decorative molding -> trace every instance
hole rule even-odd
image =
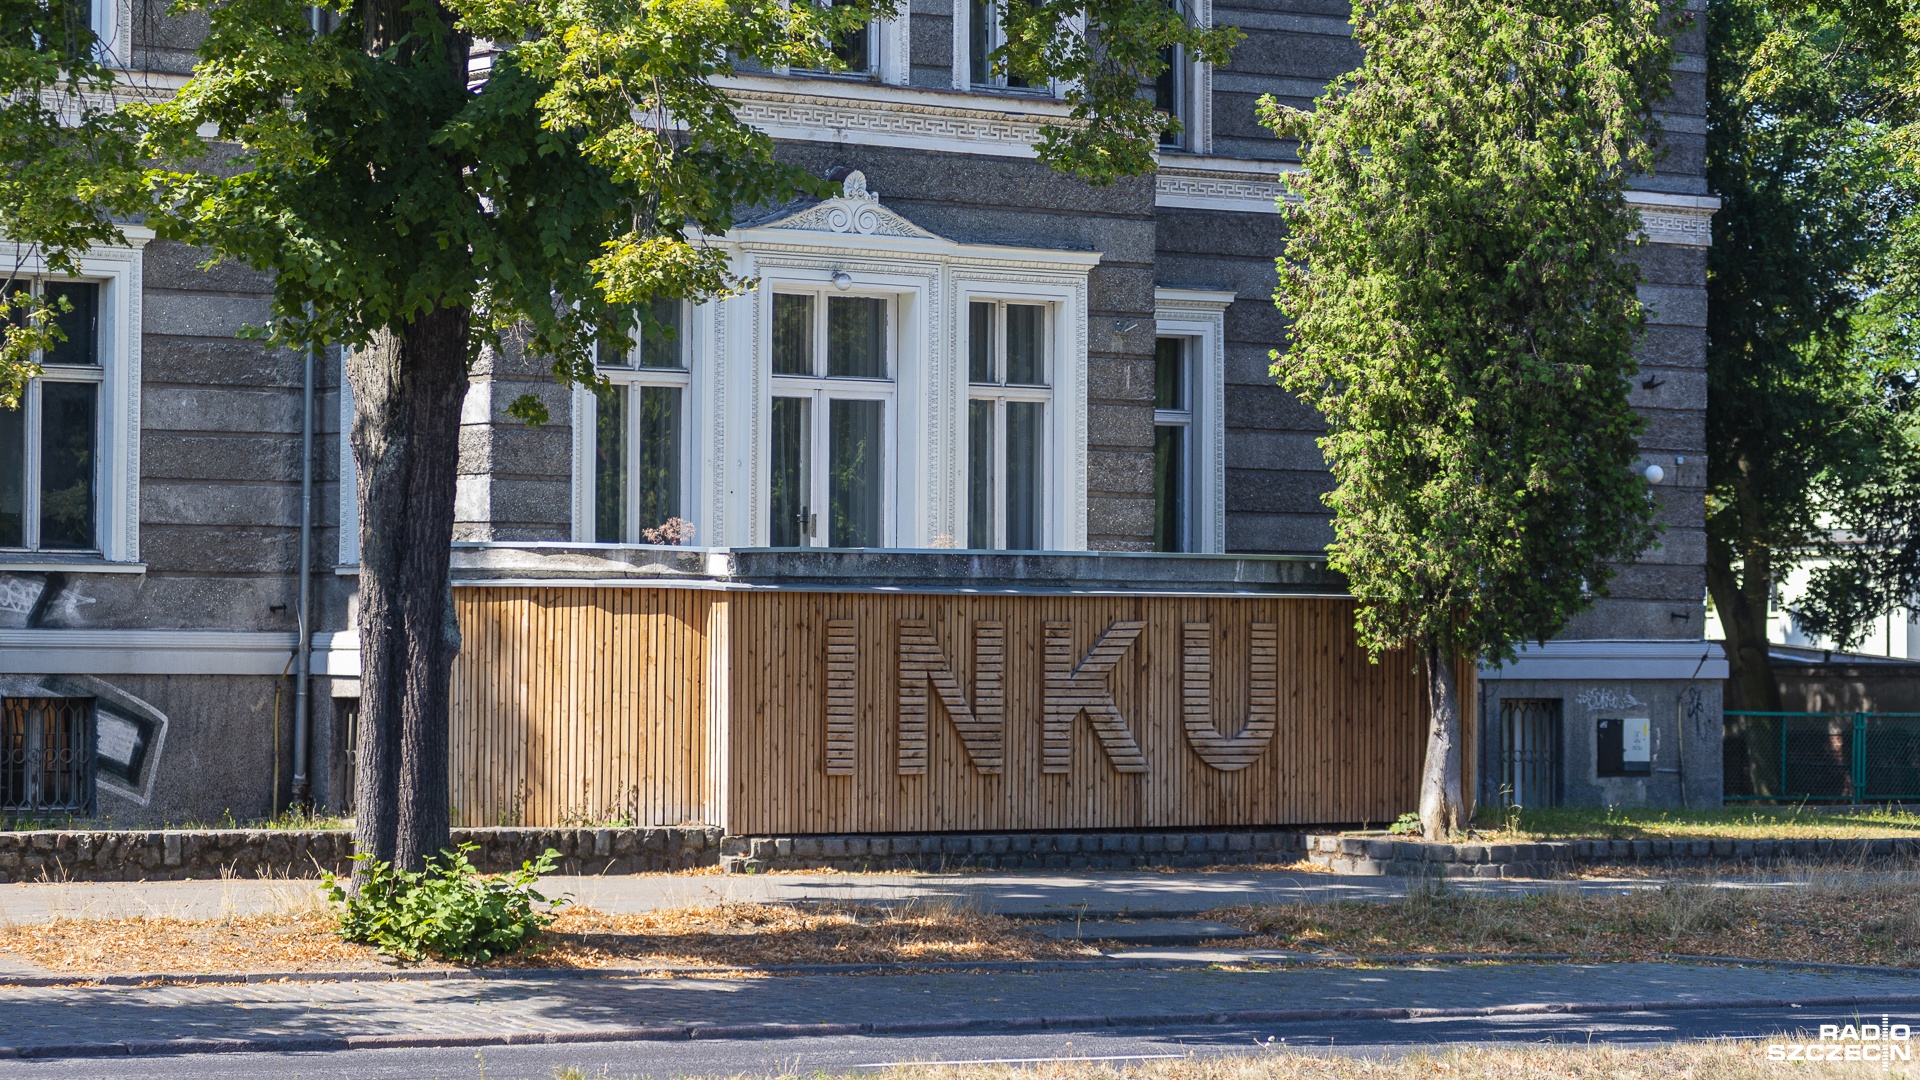
[[[827,622],[826,668],[826,700],[825,771],[830,776],[852,776],[855,770],[858,646],[855,620],[834,619]]]
[[[1212,768],[1227,773],[1247,768],[1264,753],[1277,729],[1277,623],[1252,623],[1250,628],[1249,717],[1234,736],[1223,736],[1215,725],[1212,698],[1212,628],[1210,623],[1190,622],[1183,624],[1183,726],[1190,746]]]
[[[1628,204],[1639,211],[1642,227],[1639,234],[1652,243],[1694,247],[1710,247],[1712,239],[1711,220],[1721,203],[1718,197],[1635,191],[1629,191],[1624,194]]]
[[[776,139],[909,148],[995,156],[1036,158],[1033,148],[1043,125],[1066,120],[1066,108],[1053,99],[1034,95],[972,95],[973,104],[962,106],[947,103],[953,94],[865,84],[812,84],[799,93],[791,80],[745,77],[721,81],[736,102],[736,116]]]
[[[926,239],[943,239],[880,205],[878,193],[869,191],[863,173],[857,170],[850,173],[842,182],[843,194],[783,218],[762,224],[761,228]]]
[[[1282,172],[1296,171],[1298,167],[1276,162],[1259,162],[1230,159],[1214,159],[1203,164],[1185,159],[1163,158],[1156,176],[1155,206],[1159,207],[1270,214],[1278,212],[1278,200],[1292,197],[1280,181]]]
[[[1120,773],[1146,773],[1149,765],[1113,698],[1106,679],[1148,624],[1143,620],[1114,621],[1091,650],[1075,665],[1072,653],[1072,623],[1051,621],[1044,623],[1045,665],[1042,773],[1067,774],[1071,769],[1072,726],[1079,714],[1086,713],[1111,764]]]
[[[898,775],[925,775],[928,770],[929,715],[929,684],[939,697],[976,770],[983,775],[998,775],[1004,769],[1005,627],[1000,621],[981,621],[974,624],[973,696],[971,705],[926,620],[901,620],[898,625],[897,662],[898,693],[896,766]]]

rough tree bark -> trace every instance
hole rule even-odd
[[[1424,836],[1431,841],[1445,841],[1451,832],[1465,828],[1467,824],[1463,786],[1462,731],[1456,672],[1452,660],[1443,654],[1438,645],[1430,642],[1425,648],[1424,663],[1429,695],[1430,723],[1419,808],[1419,817]]]
[[[357,851],[406,869],[417,869],[449,844],[449,702],[451,666],[460,645],[450,591],[450,554],[461,408],[468,386],[468,310],[439,307],[403,327],[377,335],[369,347],[350,354],[346,370],[354,395],[352,444],[359,487],[360,541],[359,612],[362,692],[355,800]]]

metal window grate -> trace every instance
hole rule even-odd
[[[1500,702],[1502,799],[1505,805],[1536,808],[1556,805],[1559,784],[1561,705],[1560,699],[1504,699]]]
[[[0,812],[35,812],[92,813],[94,798],[94,765],[91,700],[82,698],[0,698]]]

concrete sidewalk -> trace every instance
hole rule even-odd
[[[1113,912],[1190,914],[1230,905],[1400,899],[1408,889],[1408,879],[1277,871],[1222,871],[1206,872],[1106,872],[914,874],[780,874],[758,875],[680,874],[546,878],[542,890],[551,895],[570,895],[575,903],[610,913],[629,913],[682,906],[734,902],[781,903],[833,901],[955,903],[1002,914],[1064,916]],[[320,903],[316,881],[235,879],[214,881],[0,885],[0,923],[36,923],[58,918],[117,918],[156,916],[195,919],[296,910]],[[1447,886],[1465,893],[1503,895],[1560,889],[1603,893],[1660,886],[1660,878],[1533,881],[1452,879]],[[1787,886],[1783,880],[1741,879],[1740,886]]]
[[[1680,964],[1543,964],[1365,969],[1110,971],[715,979],[559,978],[550,976],[437,982],[257,984],[242,986],[0,988],[1,1056],[53,1056],[398,1045],[497,1045],[504,1042],[735,1038],[884,1031],[972,1030],[1330,1019],[1400,1010],[1400,1015],[1454,1016],[1549,1011],[1624,1012],[1660,1008],[1752,1008],[1777,1010],[1782,1028],[1794,1025],[1793,1004],[1846,1005],[1908,1017],[1920,1008],[1920,978],[1895,974],[1833,974]]]

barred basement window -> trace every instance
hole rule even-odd
[[[19,813],[51,812],[92,814],[94,806],[94,765],[91,700],[83,698],[0,698],[0,812]]]

